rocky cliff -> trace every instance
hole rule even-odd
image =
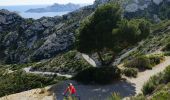
[[[37,61],[50,58],[65,50],[67,50],[73,47],[74,41],[75,39],[74,34],[75,36],[75,31],[79,26],[80,21],[82,20],[93,12],[97,6],[110,2],[117,2],[121,4],[123,9],[124,9],[124,16],[127,18],[138,18],[145,17],[151,19],[156,22],[158,22],[162,19],[165,19],[170,18],[170,0],[118,0],[120,1],[114,0],[96,0],[93,5],[85,7],[60,17],[59,16],[53,17],[44,17],[37,20],[31,19],[24,19],[15,13],[7,11],[8,10],[0,10],[0,63],[18,63],[18,62],[22,63],[30,61]]]
[[[50,58],[54,56],[60,52],[64,50],[66,50],[72,47],[75,39],[74,36],[75,30],[79,25],[80,20],[91,14],[94,10],[93,8],[89,6],[90,7],[85,7],[83,8],[68,14],[61,16],[63,17],[59,17],[57,16],[52,18],[50,17],[44,17],[37,20],[29,19],[24,19],[15,13],[7,11],[8,10],[0,10],[0,58],[1,63],[18,63],[18,62],[22,63],[30,61],[35,61],[43,59]]]
[[[110,2],[116,2],[123,6],[122,7],[124,11],[124,16],[129,19],[134,18],[140,18],[142,17],[147,18],[155,22],[159,22],[161,20],[165,19],[170,18],[170,0],[96,0],[94,5],[96,6]]]

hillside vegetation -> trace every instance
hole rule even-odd
[[[0,69],[0,97],[12,94],[17,93],[24,91],[30,90],[36,88],[42,88],[49,85],[55,84],[64,79],[65,78],[57,78],[56,76],[49,78],[51,77],[46,77],[38,75],[30,74],[28,74],[23,71],[16,71],[12,73],[7,73],[9,72],[5,70],[7,69],[1,68]]]
[[[82,83],[96,85],[94,84],[106,85],[122,79],[122,75],[130,77],[137,77],[137,74],[141,71],[151,69],[165,60],[165,56],[170,55],[170,20],[168,20],[170,11],[169,8],[169,0],[165,0],[157,4],[152,0],[129,0],[127,1],[121,0],[118,4],[114,2],[116,0],[96,0],[95,5],[88,6],[60,17],[44,17],[38,20],[28,19],[24,19],[15,13],[4,10],[0,10],[0,97],[3,96],[28,90],[36,88],[43,87],[53,84],[55,84],[67,78],[53,76],[49,77],[41,75],[29,74],[23,71],[23,68],[31,67],[31,71],[50,72],[54,72],[62,74],[69,74],[74,75],[72,79]],[[164,72],[151,78],[143,87],[143,95],[130,98],[133,100],[144,100],[147,98],[154,100],[158,98],[165,100],[170,97],[169,91],[170,89],[170,65]],[[82,52],[93,56],[98,60],[101,65],[93,68],[82,56]],[[114,62],[125,52],[135,47],[137,48],[126,57],[119,63],[124,63],[123,67],[121,70],[118,65],[113,65]],[[137,10],[133,12],[127,11],[127,7],[134,3],[137,4]],[[121,99],[118,94],[113,94],[111,98],[117,100]],[[140,6],[147,4],[147,8],[141,10]],[[154,13],[158,18],[159,22],[153,18]],[[107,3],[111,1],[113,3]],[[134,6],[132,5],[132,11]]]
[[[37,64],[32,65],[32,70],[40,71],[53,72],[65,73],[69,74],[73,74],[88,68],[91,67],[92,67],[89,63],[85,61],[81,54],[75,50],[72,51],[71,51],[61,54],[57,55],[55,58],[51,59],[48,60]]]
[[[152,27],[152,31],[149,37],[142,41],[144,43],[142,43],[136,48],[138,49],[134,51],[126,58],[124,59],[133,59],[135,57],[147,54],[154,53],[162,51],[164,51],[164,48],[168,50],[168,46],[170,42],[170,22],[169,20],[165,20],[158,24],[153,24]]]

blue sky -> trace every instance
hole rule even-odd
[[[15,5],[38,5],[36,4],[40,5],[49,4],[58,3],[63,4],[71,2],[73,3],[80,4],[86,3],[91,4],[96,0],[0,0],[0,6],[4,6]]]

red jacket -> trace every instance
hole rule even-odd
[[[76,92],[76,90],[74,86],[73,85],[69,86],[65,91],[64,94],[65,94],[69,91],[70,94],[75,94]]]

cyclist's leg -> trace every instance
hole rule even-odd
[[[63,95],[63,100],[69,100],[69,95],[65,95],[67,94]]]
[[[80,96],[79,96],[75,93],[76,94],[72,94],[72,97],[77,100],[80,100]]]

